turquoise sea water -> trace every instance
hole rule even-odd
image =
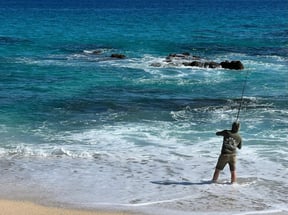
[[[145,1],[113,0],[55,1],[0,1],[0,165],[1,169],[0,196],[4,198],[30,199],[53,204],[95,208],[120,206],[126,209],[144,211],[151,214],[180,214],[247,213],[251,211],[287,211],[287,180],[288,86],[287,60],[288,56],[288,2],[281,0],[196,1],[192,0],[172,1],[149,0]],[[227,167],[220,177],[223,183],[214,185],[206,183],[211,178],[221,147],[221,138],[215,136],[216,131],[229,128],[236,118],[246,77],[247,81],[240,117],[243,147],[238,156],[238,168],[239,184],[231,186],[226,184],[231,176]],[[169,63],[165,58],[172,53],[187,53],[208,61],[240,60],[246,69],[240,71],[218,68],[214,69],[183,66],[181,58]],[[123,59],[111,58],[111,54],[122,54],[127,57]]]

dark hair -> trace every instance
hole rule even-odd
[[[235,121],[234,123],[233,121],[232,128],[233,133],[234,132],[238,132],[240,128],[240,123]]]

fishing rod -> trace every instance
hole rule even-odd
[[[242,106],[243,102],[243,98],[247,83],[248,77],[248,71],[247,69],[246,74],[245,81],[244,81],[242,89],[242,93],[240,102],[237,115],[236,120],[236,122],[238,122],[240,113]]]

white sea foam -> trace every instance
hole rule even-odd
[[[133,123],[124,125],[104,126],[79,132],[72,131],[60,133],[52,138],[63,143],[58,147],[46,145],[34,145],[24,144],[20,147],[10,151],[19,155],[11,157],[3,163],[5,171],[0,184],[5,180],[11,179],[20,186],[34,187],[35,192],[45,193],[42,198],[46,200],[52,199],[64,204],[83,205],[89,207],[101,207],[105,205],[113,205],[150,211],[156,208],[175,212],[193,210],[203,212],[212,212],[209,208],[213,206],[215,210],[222,211],[223,202],[230,202],[236,213],[246,208],[248,213],[259,209],[264,212],[281,204],[287,197],[285,190],[287,186],[287,167],[280,163],[268,154],[264,154],[260,151],[271,151],[272,147],[268,145],[267,149],[252,144],[260,139],[245,138],[243,147],[238,156],[238,184],[229,186],[230,174],[227,168],[220,174],[220,184],[212,184],[208,183],[210,179],[221,148],[221,138],[217,137],[212,130],[200,131],[190,129],[197,124],[190,123],[185,121],[181,123],[151,122],[148,127],[146,123]],[[10,189],[1,187],[2,195],[12,195],[5,192]],[[19,171],[20,180],[14,178],[14,171]],[[48,156],[44,161],[41,157],[43,152]],[[281,156],[281,151],[275,151],[276,156]],[[260,137],[261,141],[268,141]],[[244,138],[246,129],[244,128]]]

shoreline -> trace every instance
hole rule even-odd
[[[119,210],[120,211],[114,210],[112,211],[106,210],[78,209],[59,207],[46,206],[35,203],[29,201],[13,200],[0,199],[0,204],[1,212],[0,214],[11,215],[66,215],[136,215],[136,213],[133,213],[125,211]]]
[[[106,209],[108,210],[95,209],[73,208],[66,207],[48,206],[43,205],[29,201],[24,200],[20,200],[0,199],[0,207],[1,209],[0,214],[11,215],[144,215],[140,212],[135,212],[127,211],[119,209],[112,210]],[[286,215],[288,211],[282,210],[266,210],[262,211],[254,211],[238,212],[237,214],[242,215]],[[203,215],[207,213],[201,212],[191,211],[187,213],[187,210],[184,214],[199,214]],[[222,213],[227,215],[227,212]],[[212,215],[216,213],[211,212]],[[236,214],[235,212],[232,212],[232,214]],[[159,214],[164,214],[163,212]],[[167,214],[167,211],[164,213]]]

